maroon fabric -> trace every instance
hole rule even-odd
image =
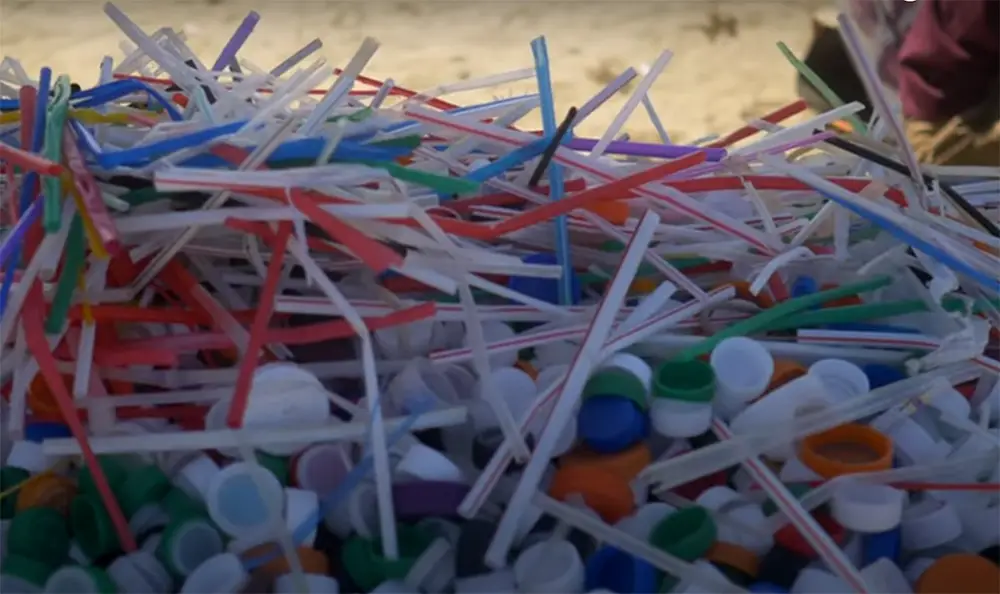
[[[941,122],[986,102],[1000,75],[1000,0],[922,0],[899,52],[899,91],[904,113],[909,118],[932,122]]]

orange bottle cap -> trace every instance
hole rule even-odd
[[[588,507],[599,514],[607,522],[613,524],[630,515],[635,510],[635,497],[627,479],[598,465],[575,464],[559,468],[553,478],[549,493],[553,498],[564,501],[574,494],[582,495]]]
[[[734,568],[742,572],[751,577],[756,577],[758,572],[759,562],[758,556],[748,549],[728,542],[720,541],[716,541],[709,550],[706,555],[706,559],[711,562],[729,566]]]
[[[277,554],[278,556],[261,566],[258,571],[273,578],[292,572],[291,568],[280,545],[273,543],[266,543],[247,550],[243,557],[249,559]],[[329,562],[326,556],[321,552],[310,548],[301,547],[296,550],[305,574],[329,574]]]
[[[561,467],[579,464],[586,466],[597,467],[613,472],[631,481],[652,462],[652,454],[648,446],[643,443],[639,443],[623,451],[611,454],[600,454],[582,445],[578,446],[559,459]]]
[[[984,594],[1000,592],[1000,567],[988,560],[976,554],[951,554],[940,558],[923,572],[915,584],[915,594],[950,594],[954,593],[973,594]]]
[[[806,367],[796,361],[784,359],[774,359],[774,367],[770,382],[764,393],[765,395],[794,380],[806,374],[808,370]]]
[[[539,372],[529,361],[519,360],[515,363],[515,367],[523,371],[530,376],[533,380],[537,380]]]
[[[25,482],[17,494],[16,508],[19,513],[27,509],[42,507],[54,509],[65,515],[68,511],[71,503],[78,491],[73,481],[68,478],[54,474],[48,473],[39,475]]]
[[[802,440],[799,450],[800,461],[821,476],[828,479],[847,474],[885,470],[892,468],[893,446],[891,439],[880,432],[866,425],[858,424],[846,424],[807,437]]]

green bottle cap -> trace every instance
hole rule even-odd
[[[717,536],[717,528],[707,509],[700,506],[694,506],[676,511],[657,523],[650,534],[649,541],[651,545],[680,559],[690,562],[702,557],[714,544]]]
[[[117,496],[122,485],[129,476],[129,471],[123,460],[119,457],[105,456],[99,456],[98,462],[112,490]],[[99,496],[90,468],[85,467],[80,470],[78,477],[78,487],[81,494],[93,496]]]
[[[100,559],[119,550],[120,544],[112,521],[101,500],[95,497],[87,495],[78,495],[71,504],[70,519],[73,535],[86,557],[90,559]]]
[[[118,590],[116,585],[106,572],[96,567],[64,566],[50,576],[45,585],[45,594],[116,594]]]
[[[11,522],[8,530],[6,547],[10,554],[31,558],[54,567],[60,566],[66,560],[71,544],[65,518],[56,510],[49,508],[30,508],[19,513]]]
[[[397,530],[400,557],[396,560],[386,560],[381,553],[382,545],[379,539],[370,540],[355,536],[346,542],[342,550],[342,559],[344,567],[355,584],[365,591],[370,591],[383,582],[391,580],[402,580],[433,540],[431,533],[421,528],[399,524]]]
[[[655,373],[653,384],[654,397],[686,401],[694,403],[709,403],[715,395],[716,384],[714,371],[709,363],[695,359],[688,361],[668,361],[660,364]]]
[[[178,521],[183,519],[201,517],[207,517],[207,512],[203,504],[190,496],[186,492],[179,488],[172,488],[161,498],[160,505],[172,521]]]
[[[10,466],[5,466],[0,469],[0,491],[6,492],[25,481],[30,477],[30,473],[23,469]],[[8,519],[14,517],[16,510],[16,503],[17,497],[10,495],[0,500],[0,519]]]
[[[0,581],[6,582],[10,578],[36,586],[40,589],[45,587],[46,581],[55,570],[57,566],[52,566],[34,558],[13,554],[9,554],[3,558],[2,577]],[[8,583],[0,586],[0,592],[17,591],[12,588],[7,589],[12,585]]]
[[[125,515],[129,518],[142,507],[147,504],[156,502],[163,498],[173,486],[164,472],[154,465],[148,465],[132,471],[122,483],[119,490],[121,504]]]
[[[170,572],[182,579],[190,575],[204,560],[223,552],[225,546],[221,533],[205,518],[189,517],[169,524],[163,533],[156,550],[156,556]]]
[[[256,458],[259,464],[273,474],[283,488],[288,485],[290,473],[290,466],[288,458],[269,454],[262,452],[256,452]]]
[[[594,396],[609,395],[615,395],[630,399],[643,411],[648,410],[648,403],[646,387],[639,378],[623,369],[615,368],[606,368],[592,375],[585,385],[582,398],[587,399]]]

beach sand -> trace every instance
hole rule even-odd
[[[165,25],[184,32],[191,50],[209,64],[249,10],[256,10],[263,17],[239,57],[267,71],[316,37],[325,44],[318,54],[332,66],[344,66],[367,35],[382,43],[365,74],[417,90],[429,89],[435,85],[533,66],[529,41],[540,34],[547,37],[558,118],[572,105],[580,105],[627,67],[651,63],[666,49],[675,54],[649,94],[674,144],[736,129],[749,120],[795,100],[794,71],[774,46],[780,39],[801,55],[811,38],[810,16],[823,2],[796,0],[777,2],[648,1],[488,2],[482,0],[330,2],[293,0],[248,2],[243,0],[163,1],[121,1],[117,4],[148,34]],[[0,0],[0,54],[18,59],[32,76],[44,65],[86,87],[96,82],[101,57],[109,55],[120,61],[125,37],[102,11],[102,3],[85,0]],[[599,135],[611,122],[629,95],[621,92],[577,128],[580,135]],[[454,101],[468,103],[533,91],[534,81],[527,81],[454,96]],[[644,110],[639,107],[623,128],[635,139],[656,140],[656,132]],[[525,124],[537,125],[537,118],[528,117]]]

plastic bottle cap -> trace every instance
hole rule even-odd
[[[630,592],[649,593],[657,591],[658,571],[655,567],[644,560],[630,555],[618,549],[606,546],[600,549],[587,559],[585,570],[585,584],[587,592],[602,589],[613,592]]]
[[[866,583],[872,585],[876,591],[883,592],[910,592],[910,585],[900,568],[891,560],[886,558],[881,558],[864,567],[860,572]]]
[[[74,499],[71,505],[70,520],[73,534],[85,555],[91,559],[99,559],[118,550],[120,545],[111,519],[100,500],[88,495],[80,495]]]
[[[239,461],[226,467],[213,477],[206,501],[210,517],[224,532],[234,537],[250,537],[268,530],[276,525],[282,518],[271,515],[280,512],[284,507],[284,490],[273,474],[260,466]]]
[[[738,545],[721,541],[716,541],[705,555],[706,559],[713,563],[736,569],[751,578],[756,577],[759,569],[759,558],[753,551]]]
[[[158,503],[143,505],[129,520],[129,528],[132,533],[141,546],[145,540],[153,536],[162,532],[169,523],[171,519],[163,507]]]
[[[35,559],[50,566],[57,567],[66,560],[70,546],[70,540],[65,519],[58,511],[47,508],[32,508],[19,513],[11,520],[5,545],[8,554]]]
[[[354,537],[346,542],[342,551],[342,558],[344,566],[354,583],[364,590],[371,590],[384,581],[405,578],[413,565],[431,543],[433,539],[428,533],[416,527],[401,524],[396,526],[399,549],[399,558],[395,560],[384,559],[381,554],[381,544],[379,540],[371,540]]]
[[[329,494],[336,488],[351,469],[352,465],[348,446],[341,443],[325,443],[312,446],[301,453],[292,463],[292,482],[301,488],[312,491],[322,496]]]
[[[903,512],[901,521],[902,543],[904,549],[910,551],[917,551],[929,549],[944,545],[959,537],[962,533],[961,521],[954,507],[951,503],[930,498],[926,498],[907,507]]]
[[[491,594],[512,592],[516,592],[516,583],[513,572],[509,569],[505,568],[485,574],[469,577],[457,579],[455,583],[455,594]]]
[[[53,509],[64,515],[68,513],[70,505],[77,492],[75,483],[70,478],[50,473],[37,475],[18,490],[16,497],[16,508],[18,512],[37,507],[44,507]]]
[[[618,475],[630,483],[652,462],[652,453],[646,443],[640,442],[625,450],[611,454],[600,454],[584,446],[578,446],[559,459],[560,468],[578,464],[590,467],[598,467]]]
[[[269,471],[278,481],[283,487],[288,485],[290,472],[290,467],[288,458],[280,456],[276,456],[265,452],[255,452],[255,458],[259,465]]]
[[[121,486],[129,475],[129,469],[124,459],[116,456],[98,456],[98,462],[112,491],[117,495]],[[99,493],[93,481],[91,470],[87,467],[83,467],[77,477],[77,483],[80,494],[100,498]]]
[[[907,377],[905,372],[900,368],[882,364],[873,364],[863,365],[862,370],[868,378],[868,382],[872,390],[886,386],[902,380]]]
[[[171,572],[180,577],[187,577],[206,560],[224,551],[224,543],[222,537],[214,527],[203,519],[189,518],[177,522],[173,522],[165,529],[156,554]]]
[[[699,506],[694,506],[679,510],[660,521],[651,532],[649,542],[655,547],[686,561],[690,562],[703,556],[715,542],[717,534],[716,525],[707,509]]]
[[[426,481],[457,482],[464,482],[465,478],[458,466],[442,453],[421,443],[415,442],[407,450],[395,468],[396,474]]]
[[[170,480],[162,470],[156,466],[150,465],[133,470],[120,486],[120,502],[126,516],[130,517],[145,505],[156,502],[163,498],[172,487]]]
[[[711,351],[710,364],[715,374],[717,389],[717,398],[734,406],[750,402],[760,396],[769,385],[774,371],[774,361],[769,351],[758,341],[743,337],[732,337],[722,341]]]
[[[975,554],[949,554],[938,559],[921,574],[915,585],[915,593],[920,594],[946,594],[959,593],[980,594],[995,593],[1000,582],[1000,567]]]
[[[416,359],[410,361],[391,381],[386,389],[384,398],[391,414],[408,414],[417,407],[425,403],[437,406],[460,402],[461,396],[456,386],[465,386],[463,395],[471,394],[476,380],[471,374],[467,375],[454,370],[459,367],[454,365],[444,368],[425,359]]]
[[[3,466],[0,470],[0,490],[5,492],[24,482],[31,477],[29,472],[21,468],[7,466]],[[5,520],[13,517],[16,511],[16,498],[9,496],[0,500],[0,518]]]
[[[655,502],[642,505],[630,516],[618,522],[615,527],[645,542],[648,541],[650,533],[655,526],[666,517],[677,510],[673,506],[660,502]]]
[[[304,578],[306,586],[305,594],[339,594],[340,590],[340,585],[337,579],[326,575],[318,574],[304,574]],[[286,574],[278,577],[274,582],[273,594],[303,594],[296,583],[294,575],[290,574]]]
[[[585,385],[582,397],[584,400],[601,395],[616,395],[632,400],[636,406],[645,411],[649,405],[649,388],[643,383],[643,379],[639,377],[632,371],[618,367],[608,367],[597,371],[590,377]]]
[[[160,592],[166,592],[173,589],[173,580],[159,561],[148,552],[141,550],[130,554],[121,556],[114,560],[107,568],[107,573],[115,583],[119,591],[130,594],[152,594]]]
[[[596,512],[608,523],[615,523],[631,514],[635,508],[635,497],[627,479],[600,466],[574,464],[561,467],[554,474],[548,493],[555,499],[563,501],[576,494],[582,495],[587,506]]]
[[[668,591],[675,594],[716,594],[716,590],[703,586],[699,582],[680,581],[672,576],[665,575],[661,585],[661,591]],[[693,564],[701,576],[709,576],[721,583],[729,581],[726,574],[706,560],[697,560]]]
[[[207,511],[200,500],[192,497],[184,490],[177,488],[173,488],[164,495],[159,504],[163,509],[170,519],[175,521],[191,517],[207,517]]]
[[[255,373],[243,421],[243,428],[317,426],[327,423],[330,416],[330,405],[325,388],[314,375],[294,365],[286,364],[269,364],[258,369]],[[282,443],[263,445],[258,449],[273,455],[284,456],[295,454],[311,444]]]
[[[538,369],[529,361],[520,359],[515,363],[515,367],[520,370],[525,372],[533,380],[537,380],[539,373]]]
[[[816,280],[809,276],[801,276],[796,278],[791,287],[791,294],[793,298],[809,295],[818,292],[819,286]]]
[[[642,440],[648,435],[648,418],[635,404],[633,400],[613,395],[592,396],[583,403],[577,416],[578,435],[589,448],[601,453],[613,453],[622,451]]]
[[[247,551],[243,558],[251,559],[264,557],[269,558],[268,562],[259,567],[257,572],[270,576],[272,580],[282,575],[289,574],[292,570],[282,547],[274,543],[267,543],[253,547]],[[308,574],[328,574],[330,569],[330,562],[324,553],[311,548],[299,547],[296,552],[304,572]]]
[[[882,433],[868,426],[859,424],[846,424],[804,438],[799,449],[799,457],[804,464],[821,476],[828,479],[847,474],[887,470],[892,467],[893,451],[892,441]]]
[[[670,361],[662,363],[657,369],[654,381],[654,394],[655,398],[678,400],[694,403],[706,403],[711,401],[714,396],[716,387],[715,374],[711,366],[706,362],[695,359],[690,361]]]
[[[843,526],[849,530],[864,533],[877,533],[889,531],[898,526],[902,516],[906,492],[883,485],[855,484],[847,483],[836,488],[831,499],[831,511],[834,518]]]
[[[881,558],[887,558],[895,562],[899,560],[901,549],[901,531],[899,526],[891,530],[883,532],[864,534],[862,540],[862,560],[864,564],[869,564]]]
[[[868,378],[864,371],[856,365],[847,361],[838,359],[823,359],[810,366],[808,373],[817,375],[826,386],[828,397],[837,402],[860,397],[869,393],[870,389]]]
[[[773,360],[773,369],[771,379],[767,387],[763,393],[765,395],[807,374],[807,368],[797,361],[779,358]]]
[[[231,553],[222,553],[208,559],[203,562],[188,576],[180,590],[181,594],[200,594],[208,592],[217,593],[236,593],[241,592],[244,586],[249,582],[250,578],[241,561],[237,556]]]
[[[554,304],[560,304],[560,280],[521,276],[511,276],[508,281],[508,287],[515,291],[542,301]],[[554,265],[558,263],[555,255],[550,253],[529,254],[521,259],[525,264],[537,264]],[[578,276],[574,273],[570,281],[572,304],[578,304],[582,298],[582,287]]]
[[[547,540],[538,543],[522,551],[513,564],[513,571],[516,583],[520,591],[527,592],[579,592],[583,588],[585,580],[584,565],[576,548],[566,540]]]
[[[319,497],[315,492],[302,489],[285,488],[285,526],[292,535],[300,525],[317,516],[320,508],[320,502]],[[308,547],[313,547],[317,534],[317,530],[313,529],[299,544]]]
[[[220,470],[219,465],[205,454],[198,454],[182,465],[173,477],[174,484],[190,496],[200,501],[207,501],[211,484]]]
[[[94,567],[65,566],[58,570],[50,576],[45,585],[45,594],[116,594],[117,586],[104,570]]]

